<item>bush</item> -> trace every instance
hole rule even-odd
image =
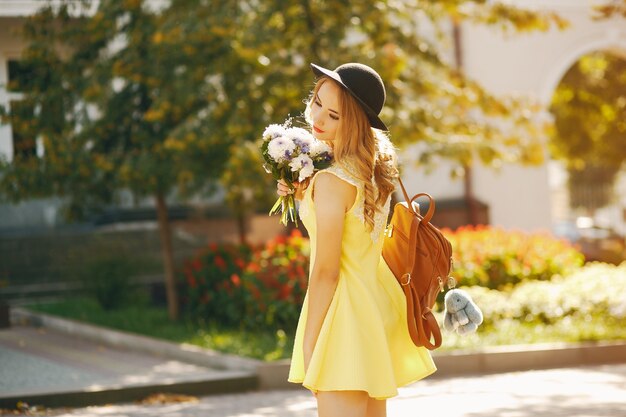
[[[239,325],[244,316],[249,296],[241,284],[241,276],[243,271],[250,259],[253,250],[252,246],[226,243],[221,244],[211,243],[208,247],[201,250],[193,257],[184,262],[182,274],[182,282],[181,303],[185,313],[190,316],[230,326]]]
[[[551,281],[531,281],[519,284],[511,292],[501,292],[477,286],[466,288],[483,312],[485,318],[484,325],[485,329],[493,328],[499,325],[502,321],[515,320],[538,325],[555,325],[565,321],[582,323],[596,317],[607,323],[623,323],[626,318],[626,266],[626,261],[619,266],[595,262],[591,262],[568,276],[555,275]]]
[[[297,323],[307,286],[309,262],[309,240],[303,237],[299,230],[295,229],[290,236],[279,236],[263,245],[256,247],[227,244],[212,244],[196,256],[186,261],[183,270],[184,289],[183,298],[186,312],[193,317],[225,326],[254,329],[261,325],[267,329],[293,329]]]
[[[251,261],[245,269],[243,278],[244,286],[251,295],[253,302],[248,304],[245,320],[249,326],[261,325],[273,329],[295,329],[308,285],[308,281],[310,246],[309,239],[303,237],[299,230],[294,229],[289,237],[279,236],[254,252]]]
[[[123,306],[129,302],[134,298],[134,288],[131,281],[131,277],[136,273],[138,269],[134,261],[123,255],[108,254],[100,256],[86,262],[80,274],[80,277],[87,292],[96,299],[100,306],[105,310],[112,310]]]
[[[558,239],[547,233],[536,233],[530,234],[515,230],[507,230],[497,227],[479,225],[459,227],[455,232],[442,227],[442,231],[452,244],[454,266],[452,274],[461,284],[470,286],[477,285],[497,289],[504,289],[526,280],[549,280],[553,275],[569,273],[584,264],[584,256],[565,240]]]

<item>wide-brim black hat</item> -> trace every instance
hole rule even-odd
[[[334,70],[330,70],[311,63],[311,67],[316,76],[320,76],[325,75],[331,78],[345,88],[359,103],[364,110],[372,127],[387,131],[387,127],[378,116],[384,104],[386,97],[386,91],[382,80],[378,73],[370,67],[366,65],[358,63],[348,63],[341,65]]]

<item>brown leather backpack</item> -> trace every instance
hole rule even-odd
[[[391,220],[385,231],[382,253],[383,258],[398,281],[406,297],[408,326],[411,339],[416,346],[423,346],[430,350],[440,347],[442,340],[440,328],[432,312],[438,293],[444,291],[444,282],[450,287],[454,287],[454,279],[449,276],[452,266],[452,245],[440,231],[430,223],[435,210],[435,201],[428,193],[419,193],[410,199],[400,178],[398,178],[406,201],[397,203],[394,208]],[[421,196],[426,196],[430,201],[428,211],[424,217],[419,213],[419,205],[413,201]]]

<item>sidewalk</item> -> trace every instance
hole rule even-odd
[[[426,416],[449,417],[621,417],[626,416],[626,364],[535,371],[517,372],[480,376],[443,379],[426,379],[399,389],[399,396],[390,399],[387,406],[389,417],[411,417]],[[42,415],[58,416],[141,417],[164,416],[189,417],[313,417],[317,415],[315,399],[308,390],[274,390],[270,391],[208,396],[191,402],[156,405],[125,404],[67,410],[52,410]]]
[[[286,381],[289,361],[269,363],[113,330],[41,314],[17,310],[12,328],[0,330],[0,408],[14,409],[18,401],[49,407],[84,407],[90,405],[121,403],[144,399],[154,394],[161,393],[207,396],[199,402],[156,406],[124,405],[77,410],[66,415],[124,415],[151,416],[155,413],[167,415],[177,409],[183,416],[204,415],[227,416],[315,416],[315,400],[308,391]],[[390,416],[444,415],[517,417],[536,414],[525,412],[531,410],[538,415],[626,416],[626,343],[547,346],[514,346],[486,349],[480,352],[455,352],[435,355],[438,372],[413,386],[400,389],[400,395],[389,402]],[[562,367],[544,372],[537,369]],[[448,414],[439,412],[441,406]]]
[[[237,392],[243,389],[256,387],[256,375],[252,371],[220,370],[188,363],[162,356],[118,348],[75,337],[49,329],[17,325],[0,331],[0,407],[13,408],[18,400],[25,400],[33,404],[44,404],[51,406],[70,404],[75,405],[85,405],[124,401],[148,395],[156,390],[202,395],[213,393]]]

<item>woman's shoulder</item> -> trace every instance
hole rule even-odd
[[[328,167],[318,171],[318,173],[327,172],[333,174],[348,183],[356,187],[360,187],[360,182],[356,173],[357,172],[353,162],[346,160],[342,160],[340,161],[335,161]]]
[[[349,178],[342,176],[337,168],[330,167],[317,172],[314,183],[311,188],[311,197],[318,205],[316,196],[321,196],[321,201],[328,205],[332,206],[338,204],[346,211],[353,206],[355,200],[359,194],[358,189]]]

